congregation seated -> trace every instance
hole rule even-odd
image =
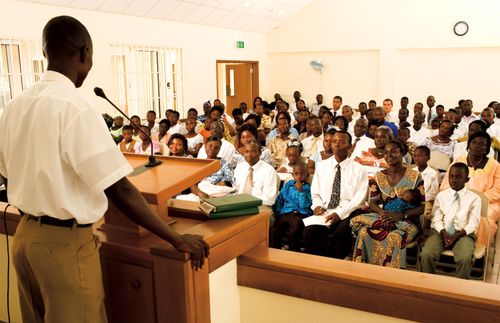
[[[411,119],[406,102],[398,112],[392,110],[392,100],[384,100],[384,107],[391,105],[390,118],[399,124],[387,122],[385,109],[372,100],[369,110],[362,101],[356,113],[336,96],[333,101],[333,110],[317,102],[315,106],[315,113],[311,114],[299,93],[293,105],[296,119],[292,122],[288,104],[277,94],[273,107],[257,96],[248,110],[244,102],[233,109],[232,118],[225,114],[222,102],[215,100],[212,108],[208,101],[203,104],[203,117],[198,119],[196,109],[191,108],[183,124],[179,124],[179,112],[170,109],[166,111],[167,118],[160,121],[158,126],[152,122],[152,112],[146,115],[147,125],[142,128],[146,132],[156,128],[152,143],[134,127],[142,122],[139,117],[133,115],[131,125],[121,128],[123,139],[118,143],[121,151],[149,154],[151,144],[156,154],[162,153],[170,156],[221,159],[221,169],[189,189],[198,199],[236,193],[248,193],[262,199],[264,205],[273,206],[275,220],[270,229],[270,246],[280,248],[284,240],[290,250],[344,259],[352,253],[354,261],[405,269],[406,246],[422,234],[434,236],[430,223],[439,188],[439,173],[428,164],[432,151],[438,151],[469,166],[469,180],[464,186],[485,193],[489,201],[488,212],[490,231],[480,225],[476,231],[478,242],[493,238],[500,212],[500,165],[493,159],[494,150],[482,146],[492,142],[485,131],[494,132],[500,123],[500,103],[482,111],[482,120],[478,120],[469,113],[471,102],[447,111],[440,106],[428,105],[431,118],[427,118],[420,102],[415,103]],[[440,247],[447,248],[446,235],[438,231]],[[185,134],[171,134],[171,121],[176,129],[185,129]],[[447,190],[449,186],[447,174],[440,190]],[[432,269],[434,254],[429,258],[427,254],[428,268]],[[431,129],[433,118],[440,122],[435,130]],[[462,131],[464,126],[469,130],[468,137]],[[308,174],[312,180],[311,185],[307,184]],[[278,194],[280,177],[282,188]],[[369,191],[370,200],[365,199]]]

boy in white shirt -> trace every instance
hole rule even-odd
[[[425,199],[425,203],[424,218],[427,222],[423,224],[424,229],[429,227],[428,226],[431,214],[432,208],[435,198],[439,191],[439,172],[435,169],[431,167],[427,164],[430,159],[430,149],[426,146],[419,146],[415,148],[413,158],[415,165],[414,169],[419,171],[424,181]]]
[[[274,168],[267,163],[260,160],[261,148],[257,142],[253,141],[245,144],[244,153],[245,161],[238,164],[234,171],[234,176],[238,194],[246,193],[254,196],[262,200],[264,205],[272,206],[274,204],[278,191],[278,176]]]
[[[432,212],[433,216],[431,226],[434,229],[432,234],[427,240],[423,248],[421,255],[422,272],[435,273],[436,262],[439,258],[444,249],[452,249],[457,267],[457,277],[465,279],[469,278],[472,267],[472,257],[475,247],[476,233],[479,226],[481,207],[481,200],[479,196],[465,187],[465,183],[469,180],[469,169],[467,165],[463,163],[455,163],[450,167],[449,174],[449,180],[450,188],[439,193],[436,197]]]

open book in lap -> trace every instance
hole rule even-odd
[[[303,222],[305,227],[312,225],[321,225],[329,227],[331,223],[331,221],[326,222],[326,215],[313,215],[303,219]]]

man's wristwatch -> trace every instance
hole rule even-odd
[[[401,220],[406,221],[408,220],[408,216],[406,212],[403,212],[403,219]]]

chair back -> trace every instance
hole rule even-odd
[[[428,165],[441,171],[447,171],[451,163],[451,161],[447,154],[437,151],[431,151],[430,156],[430,160],[428,161]]]

